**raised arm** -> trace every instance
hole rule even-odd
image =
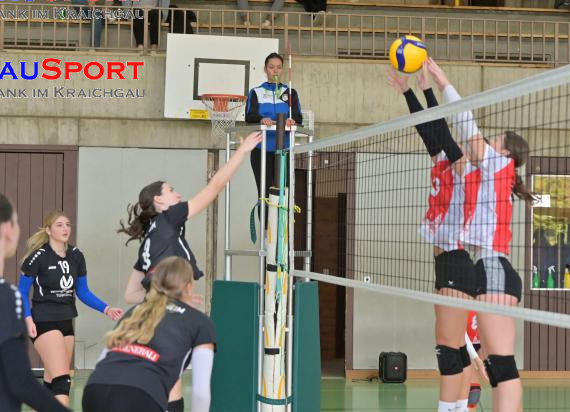
[[[238,169],[245,158],[262,140],[262,136],[261,132],[253,132],[243,141],[234,155],[230,158],[229,162],[222,167],[212,178],[208,184],[195,196],[188,203],[188,217],[189,219],[204,210],[211,202],[215,200],[218,195],[224,188],[227,183]]]
[[[484,156],[486,143],[481,134],[474,119],[472,111],[467,111],[454,114],[451,118],[452,125],[456,130],[462,145],[467,144],[469,156],[471,161],[478,161],[482,160]],[[427,67],[434,81],[443,95],[445,104],[457,101],[462,98],[450,82],[442,69],[430,58],[427,62]]]

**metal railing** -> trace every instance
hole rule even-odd
[[[296,55],[344,58],[387,59],[390,45],[394,39],[405,34],[413,34],[424,39],[431,56],[439,60],[494,62],[521,64],[525,63],[556,65],[570,63],[570,20],[540,21],[507,19],[502,15],[497,18],[472,18],[441,16],[402,16],[391,14],[368,14],[284,12],[272,12],[273,23],[266,27],[262,24],[268,12],[260,10],[198,9],[179,9],[174,12],[170,23],[160,20],[157,52],[166,49],[166,33],[178,30],[183,33],[193,32],[197,34],[210,35],[279,38],[282,51],[289,49]],[[130,51],[139,50],[133,36],[133,19],[129,17],[120,20],[77,18],[77,12],[98,10],[109,15],[125,9],[118,7],[73,6],[66,3],[62,6],[53,5],[25,4],[0,4],[0,49],[60,49],[64,50],[95,49]],[[160,13],[149,16],[148,9],[141,16],[146,28],[150,19],[166,16],[167,9],[155,9]],[[149,30],[144,30],[144,52],[151,50]],[[101,45],[95,45],[96,30],[101,31]],[[242,14],[249,23],[244,25]]]

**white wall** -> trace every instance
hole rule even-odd
[[[119,220],[126,218],[126,205],[135,201],[141,188],[154,180],[167,180],[186,198],[193,196],[206,182],[207,152],[202,150],[80,148],[79,158],[77,243],[86,256],[91,289],[106,302],[126,308],[122,297],[126,282],[136,258],[138,243],[134,242],[125,248],[125,236],[116,234]],[[422,153],[389,157],[364,154],[359,155],[357,207],[367,205],[384,211],[373,215],[356,214],[357,222],[379,223],[392,222],[388,230],[370,230],[357,233],[357,239],[388,240],[380,250],[364,250],[362,244],[357,245],[365,255],[381,257],[375,260],[359,259],[354,269],[386,274],[407,274],[411,277],[425,279],[428,284],[433,278],[433,260],[431,247],[421,241],[417,232],[426,201],[429,184],[429,158]],[[380,351],[404,351],[408,356],[408,364],[410,369],[434,369],[436,365],[434,353],[434,318],[432,305],[356,289],[354,297],[354,369],[376,369]],[[257,197],[253,174],[247,157],[232,182],[231,227],[231,249],[256,249],[249,239],[249,214]],[[78,302],[76,368],[92,368],[102,348],[104,333],[113,327],[113,323],[100,314]],[[206,216],[205,212],[187,223],[187,237],[201,268],[205,268]],[[233,280],[256,282],[259,276],[258,259],[251,257],[234,257]],[[217,279],[223,279],[224,219],[224,194],[219,197],[218,254]],[[372,196],[368,195],[372,175],[384,175],[379,192]],[[515,210],[514,222],[524,220],[524,211],[519,204]],[[403,277],[394,276],[391,284],[420,288],[406,283]],[[522,360],[522,323],[520,323],[517,356]],[[204,280],[197,284],[199,292],[204,293]],[[407,187],[418,187],[413,190],[391,191]],[[514,232],[514,239],[521,238],[522,233]],[[412,164],[414,170],[401,171]],[[222,165],[226,154],[221,150]],[[520,268],[523,262],[512,262]],[[400,170],[396,179],[395,170]],[[367,157],[368,163],[361,162]]]
[[[248,156],[231,181],[230,212],[230,249],[249,250],[259,249],[259,238],[254,246],[250,239],[250,212],[257,200],[257,191],[253,174]],[[255,257],[242,257],[234,256],[232,266],[232,280],[238,281],[255,282],[259,281],[259,259]],[[225,191],[219,196],[218,250],[218,279],[223,279],[224,273],[224,247]],[[225,151],[220,151],[220,168],[225,162]],[[259,223],[256,213],[255,220],[257,234],[259,231]]]
[[[120,219],[126,219],[126,205],[137,201],[140,188],[156,180],[166,180],[186,198],[193,196],[206,182],[206,151],[190,150],[81,148],[79,154],[77,243],[86,256],[90,288],[107,303],[127,308],[122,296],[137,253],[139,242],[133,241],[125,248],[126,235],[116,234]],[[102,315],[78,303],[79,316],[76,323],[76,367],[81,368],[92,368],[102,348],[104,333],[113,327],[113,323]],[[206,216],[204,212],[187,223],[187,238],[202,269],[205,264],[205,250]],[[204,290],[204,280],[197,282],[197,289],[201,294]]]
[[[428,198],[430,182],[429,172],[431,165],[428,155],[421,154],[358,154],[356,164],[356,237],[355,254],[360,257],[355,260],[355,278],[360,279],[366,274],[372,274],[371,283],[430,291],[434,277],[432,247],[421,240],[418,231]],[[385,294],[356,289],[354,296],[354,346],[353,369],[374,369],[378,367],[378,354],[383,351],[402,351],[408,355],[408,367],[412,369],[432,369],[436,367],[434,352],[434,315],[432,305],[394,297]]]

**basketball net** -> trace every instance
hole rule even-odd
[[[212,123],[212,137],[224,138],[227,129],[235,126],[235,122],[242,108],[246,101],[246,96],[225,94],[203,94],[201,97],[203,103],[208,110],[210,119]]]

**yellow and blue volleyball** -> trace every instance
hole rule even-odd
[[[422,40],[412,35],[406,35],[395,40],[392,44],[389,51],[389,58],[394,68],[401,72],[409,73],[413,73],[420,69],[428,56],[426,47]]]

